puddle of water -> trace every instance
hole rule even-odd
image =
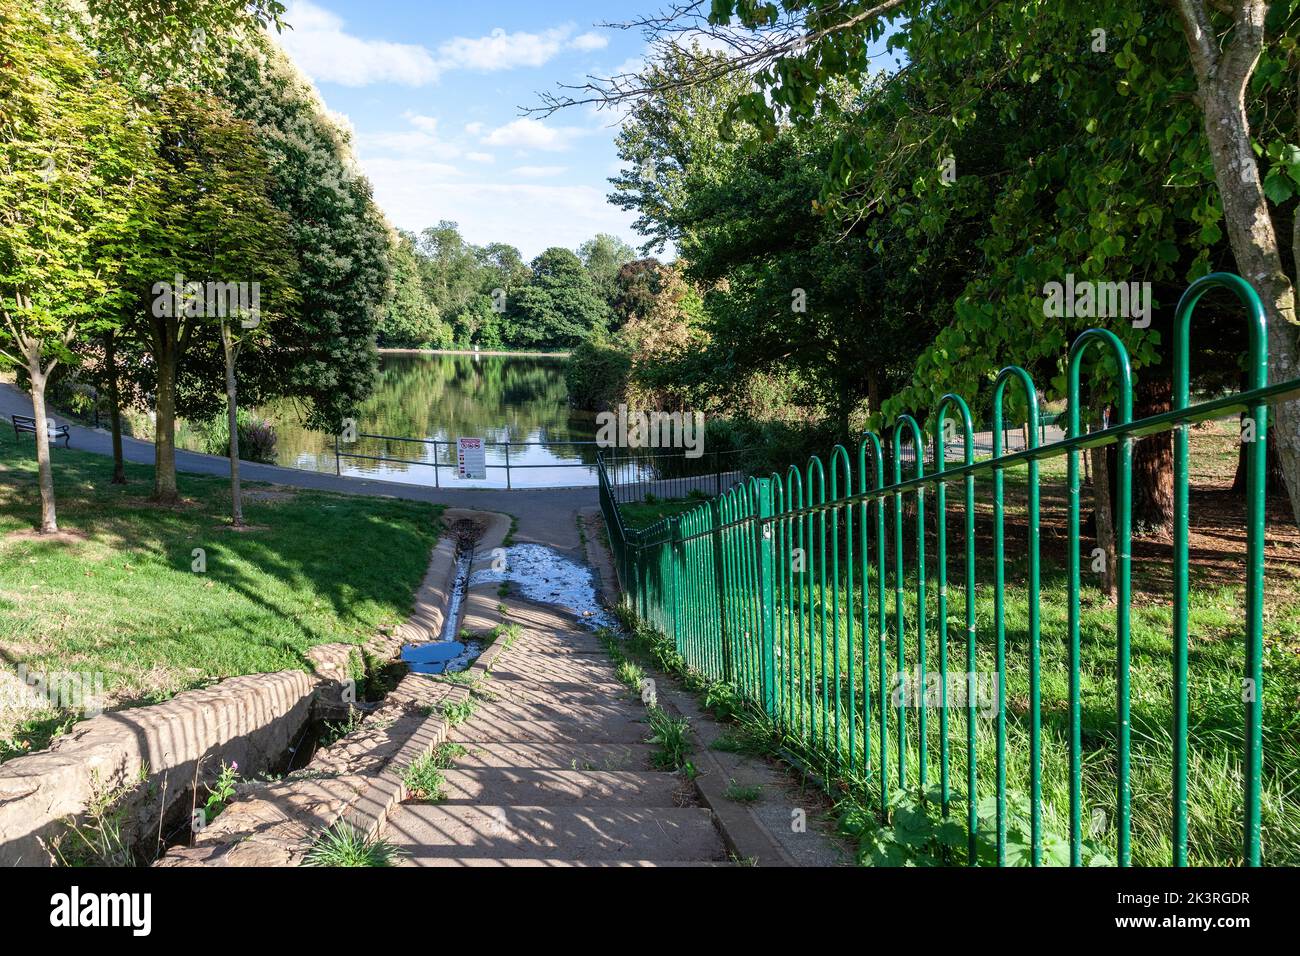
[[[472,585],[513,581],[525,597],[538,602],[562,606],[573,611],[583,625],[593,630],[604,627],[615,627],[615,620],[598,602],[592,574],[589,569],[544,546],[525,544],[506,548],[506,567],[505,571],[481,570],[475,573],[470,581]]]
[[[413,673],[428,674],[454,673],[464,670],[481,652],[481,647],[477,642],[439,641],[403,647],[401,657]]]

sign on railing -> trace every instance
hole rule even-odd
[[[459,437],[457,441],[457,474],[460,479],[471,480],[485,480],[487,476],[485,443],[483,439],[475,438]]]

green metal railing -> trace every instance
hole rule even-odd
[[[1027,733],[1029,829],[1033,865],[1042,863],[1044,842],[1040,463],[1066,458],[1068,518],[1067,618],[1064,632],[1049,635],[1068,644],[1068,840],[1071,865],[1084,863],[1084,757],[1081,683],[1080,452],[1116,444],[1113,755],[1115,856],[1120,866],[1131,864],[1131,772],[1132,494],[1134,441],[1144,436],[1174,432],[1173,649],[1171,859],[1178,866],[1188,861],[1188,431],[1192,424],[1244,412],[1255,424],[1247,449],[1244,664],[1242,860],[1260,864],[1265,464],[1267,407],[1300,394],[1300,380],[1268,385],[1264,310],[1254,290],[1238,276],[1218,273],[1193,282],[1176,308],[1173,407],[1165,413],[1133,421],[1131,366],[1124,345],[1112,332],[1094,328],[1077,337],[1069,353],[1065,439],[1040,443],[1037,393],[1030,375],[1018,366],[1004,369],[995,382],[992,458],[974,459],[972,411],[959,395],[945,394],[931,416],[929,436],[914,417],[902,415],[886,437],[867,433],[855,453],[836,445],[826,465],[816,456],[782,476],[755,478],[688,512],[638,531],[625,528],[607,477],[601,470],[601,500],[620,582],[636,613],[672,638],[689,668],[713,680],[726,682],[840,773],[878,786],[881,818],[888,818],[890,793],[908,786],[937,791],[944,813],[964,789],[969,863],[976,863],[977,803],[982,785],[996,799],[996,862],[1007,863],[1008,799],[1006,471],[1025,466],[1027,701],[1016,733]],[[1234,293],[1249,315],[1248,390],[1195,405],[1189,404],[1189,327],[1201,295],[1217,287]],[[988,586],[977,581],[976,480],[989,478],[992,488],[992,620],[981,620],[976,607]],[[1109,370],[1115,418],[1107,427],[1085,432],[1080,381],[1086,358]],[[981,777],[978,635],[993,635],[993,773]],[[1016,394],[1027,409],[1028,448],[1003,452],[1003,407]],[[963,518],[963,554],[954,574],[960,597],[949,594],[949,513],[956,493]],[[964,693],[950,700],[950,639],[964,652]],[[966,447],[959,463],[948,461],[949,418],[955,418]],[[962,602],[964,635],[949,635],[956,601]],[[933,472],[926,474],[926,442],[933,441]],[[937,697],[926,683],[937,667]],[[907,682],[926,693],[919,705]],[[932,521],[926,505],[927,491],[934,494]]]

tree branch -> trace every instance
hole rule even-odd
[[[628,22],[601,24],[614,29],[642,29],[652,47],[673,46],[696,61],[693,65],[701,68],[693,78],[649,84],[641,73],[623,73],[608,77],[588,75],[583,84],[557,84],[560,91],[571,91],[572,96],[544,92],[538,105],[521,108],[521,114],[544,117],[573,106],[592,105],[605,109],[693,85],[703,84],[738,73],[754,74],[786,55],[800,52],[830,36],[847,31],[885,15],[902,6],[908,0],[883,0],[873,6],[826,27],[808,32],[801,29],[798,18],[788,17],[774,26],[747,34],[726,26],[713,25],[702,12],[703,2],[678,3],[659,15]],[[694,36],[725,44],[736,53],[730,55],[713,52],[696,53],[695,49],[681,42]]]

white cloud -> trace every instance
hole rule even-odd
[[[544,65],[562,50],[570,28],[557,28],[538,33],[517,32],[512,34],[498,27],[485,37],[471,38],[458,37],[439,45],[439,61],[446,68],[459,68],[490,72],[521,67],[536,67]]]
[[[380,40],[364,40],[344,32],[342,18],[306,0],[295,0],[284,17],[293,27],[278,35],[280,43],[302,69],[317,82],[334,82],[347,86],[357,87],[377,83],[391,83],[408,86],[421,86],[437,81],[442,69],[427,49],[418,45],[394,43]]]
[[[356,149],[363,154],[395,154],[407,156],[429,156],[444,160],[458,159],[462,154],[462,150],[454,144],[444,142],[429,134],[419,131],[390,131],[368,134],[360,134],[355,139]]]
[[[512,168],[511,173],[522,178],[548,178],[561,175],[567,171],[569,167],[561,166],[527,165]]]
[[[418,129],[431,134],[436,134],[438,122],[437,118],[417,114],[407,111],[404,116],[410,123]]]
[[[465,154],[465,159],[473,162],[486,164],[495,162],[495,158],[492,154],[483,152],[469,152]]]
[[[609,45],[606,36],[590,31],[574,36],[572,23],[537,32],[508,32],[500,27],[481,37],[455,37],[440,44],[435,54],[422,45],[361,38],[346,31],[342,17],[308,0],[291,0],[285,18],[292,28],[274,35],[302,70],[317,82],[333,82],[354,88],[382,82],[415,87],[436,83],[442,74],[455,69],[488,72],[543,66],[564,51],[593,52]]]
[[[573,139],[588,132],[577,127],[552,127],[539,120],[527,118],[520,118],[490,131],[481,140],[484,144],[494,146],[512,146],[524,149],[537,149],[547,151],[561,151],[570,148]]]
[[[586,32],[574,38],[570,45],[572,49],[587,52],[603,49],[608,46],[609,41],[607,36],[594,32]]]
[[[438,118],[407,111],[403,115],[412,129],[359,134],[353,137],[358,153],[362,155],[387,154],[448,161],[462,158],[465,150],[457,143],[445,140],[438,133]]]
[[[417,231],[446,218],[459,223],[464,236],[476,245],[505,240],[517,246],[526,258],[532,258],[551,245],[574,248],[601,231],[615,234],[634,244],[641,242],[631,229],[632,215],[605,202],[605,191],[594,187],[535,183],[474,183],[447,177],[439,165],[410,159],[377,159],[364,164],[379,203],[396,227]]]

